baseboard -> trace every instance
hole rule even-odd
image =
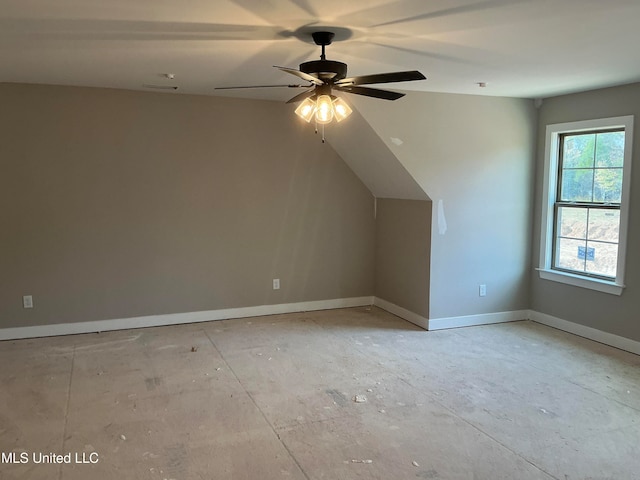
[[[639,355],[640,355],[640,342],[606,332],[590,327],[565,320],[546,314],[531,310],[529,313],[529,319],[535,322],[559,329],[585,338],[617,348]]]
[[[428,319],[406,309],[387,301],[377,297],[373,297],[373,305],[374,305],[414,324],[428,331],[429,322]]]
[[[170,314],[155,315],[85,322],[6,328],[0,330],[0,340],[6,340],[77,334],[181,324],[288,313],[374,305],[402,318],[426,330],[434,330],[509,322],[527,319],[623,350],[640,355],[640,342],[531,310],[526,310],[430,319],[424,317],[378,297],[359,297],[270,305]]]
[[[501,323],[524,320],[529,318],[529,310],[518,310],[516,311],[511,311],[491,313],[452,317],[432,318],[428,319],[428,330],[436,330],[454,328],[474,326]]]
[[[100,332],[107,331],[191,323],[278,314],[373,305],[373,296],[359,297],[270,305],[182,313],[145,316],[95,321],[9,328],[0,329],[0,340],[6,340]]]

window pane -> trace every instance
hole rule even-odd
[[[621,131],[619,132],[609,132],[597,134],[596,143],[596,167],[623,167],[624,151],[625,133]]]
[[[593,168],[594,164],[596,136],[595,134],[584,134],[580,135],[568,135],[564,137],[563,152],[563,161],[562,168]]]
[[[592,200],[596,202],[613,203],[621,203],[623,170],[622,168],[605,169],[599,169],[595,170],[594,199]]]
[[[586,259],[585,256],[586,242],[582,240],[559,238],[556,244],[556,253],[555,266],[562,269],[575,270],[579,272],[584,272]]]
[[[615,243],[619,242],[620,210],[596,209],[590,209],[589,213],[588,232],[588,239]]]
[[[588,208],[560,207],[558,209],[558,222],[557,235],[563,237],[569,237],[577,239],[586,239],[587,233],[587,228]]]
[[[577,169],[575,170],[563,170],[562,175],[561,196],[560,194],[561,201],[586,202],[592,202],[592,195],[594,174],[594,170],[590,169]]]
[[[593,274],[610,277],[616,277],[618,245],[614,244],[595,242],[587,242],[587,250],[590,254],[590,258],[587,258],[586,263],[586,272]]]
[[[541,270],[550,273],[549,269],[562,270],[576,275],[540,275],[544,278],[620,294],[623,270],[617,272],[617,265],[624,262],[626,243],[623,238],[628,226],[626,217],[619,214],[628,202],[628,189],[622,188],[632,160],[631,144],[625,132],[633,126],[633,116],[589,120],[547,126],[546,146],[545,171],[549,173],[544,185],[549,195],[545,200],[542,222],[543,235],[540,262]],[[613,287],[593,277],[607,280],[614,279],[616,283]],[[577,281],[575,277],[580,277],[592,282]]]

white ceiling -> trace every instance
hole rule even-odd
[[[142,84],[177,85],[180,93],[286,99],[300,92],[284,88],[255,90],[215,91],[213,87],[299,83],[297,78],[272,68],[274,64],[297,68],[300,62],[319,58],[320,50],[307,34],[314,30],[335,29],[337,41],[327,48],[327,58],[348,63],[350,76],[413,69],[421,70],[429,80],[386,86],[395,89],[537,98],[607,86],[640,81],[640,0],[206,0],[0,0],[0,82],[19,82],[143,89]],[[174,81],[162,77],[163,72],[176,74]],[[486,88],[480,88],[477,82],[486,82]]]

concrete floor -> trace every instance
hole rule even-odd
[[[640,478],[640,357],[527,321],[427,333],[379,309],[357,308],[63,337],[0,342],[0,452],[28,452],[29,464],[0,464],[0,479],[252,479],[417,479],[480,480],[586,479],[629,480]],[[32,454],[72,454],[71,464],[34,464]],[[76,454],[88,461],[92,452],[98,453],[98,464],[74,464]],[[355,395],[366,395],[366,403],[355,403]]]

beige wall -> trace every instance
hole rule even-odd
[[[411,92],[409,97],[381,106],[379,100],[350,96],[360,112],[433,202],[429,315],[431,319],[525,309],[529,307],[532,199],[536,118],[536,111],[531,100],[432,93]],[[479,284],[487,284],[487,297],[478,297]],[[400,139],[403,143],[397,146],[391,138]]]
[[[373,294],[375,225],[372,194],[327,144],[322,144],[309,126],[296,122],[290,106],[274,102],[52,86],[0,85],[1,172],[0,179],[0,327],[23,326],[361,296]],[[35,309],[22,309],[24,294],[34,295]],[[271,278],[281,278],[282,290],[272,291]]]
[[[429,314],[429,277],[431,222],[431,201],[388,199],[377,199],[376,220],[376,252],[375,263],[376,269],[375,296],[427,318]]]
[[[534,232],[533,265],[539,266],[540,217],[541,213],[545,139],[545,127],[550,124],[628,115],[635,115],[631,193],[627,247],[625,289],[621,297],[541,279],[535,270],[532,275],[532,309],[543,313],[635,340],[640,342],[640,254],[637,248],[640,242],[640,84],[629,85],[545,99],[540,109],[538,129],[537,180],[534,221]]]

